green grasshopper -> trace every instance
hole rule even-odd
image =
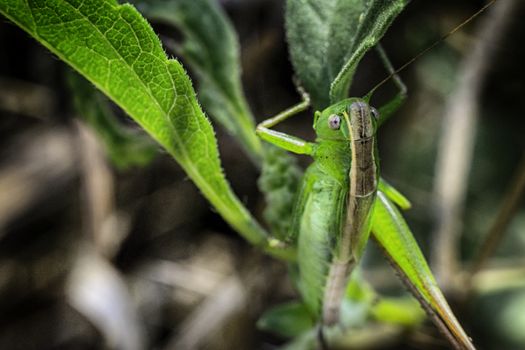
[[[296,197],[290,230],[284,240],[297,247],[298,288],[306,305],[320,325],[319,339],[322,349],[326,347],[322,329],[340,324],[340,308],[349,277],[361,257],[372,230],[375,238],[385,250],[387,256],[392,257],[387,251],[403,246],[405,268],[392,259],[393,266],[406,276],[405,282],[429,315],[456,349],[476,349],[454,316],[431,274],[404,221],[392,201],[404,210],[411,205],[406,198],[380,178],[376,136],[377,128],[396,111],[406,97],[406,90],[397,73],[478,15],[490,6],[491,2],[442,38],[397,70],[393,68],[381,46],[377,46],[378,53],[390,75],[376,86],[363,98],[347,98],[314,113],[313,127],[316,134],[315,142],[309,142],[270,128],[309,108],[310,104],[309,96],[300,89],[304,101],[257,125],[257,134],[264,140],[287,151],[311,156],[314,160],[305,173]],[[393,99],[378,110],[370,106],[369,102],[374,91],[391,77],[399,91]],[[396,236],[397,243],[388,243],[388,236]]]
[[[296,200],[293,215],[291,229],[285,240],[294,243],[297,247],[298,287],[310,312],[318,318],[320,326],[319,341],[324,345],[323,328],[339,324],[339,311],[349,277],[355,266],[360,260],[371,231],[375,205],[380,205],[381,210],[393,211],[390,200],[404,208],[410,205],[403,196],[379,177],[379,159],[377,155],[376,130],[402,103],[407,91],[380,47],[378,47],[380,56],[393,77],[400,92],[379,111],[369,105],[370,94],[363,98],[347,98],[315,113],[313,127],[316,133],[316,140],[312,143],[270,128],[306,109],[311,105],[308,96],[303,92],[303,102],[259,124],[256,133],[264,140],[290,152],[312,156],[314,161],[305,172]],[[444,310],[432,308],[429,301],[419,300],[457,349],[475,349],[470,340],[450,311],[440,292],[433,291],[435,281],[425,281],[422,285],[435,300],[439,300]]]
[[[258,126],[257,132],[261,138],[291,152],[310,155],[315,162],[307,169],[296,201],[291,230],[288,240],[297,241],[298,247],[298,263],[301,280],[300,288],[306,302],[314,314],[322,313],[323,323],[330,325],[337,323],[339,306],[349,273],[359,260],[370,232],[370,222],[373,204],[379,181],[379,172],[375,136],[379,114],[362,99],[350,98],[315,113],[313,126],[317,134],[316,143],[308,142],[286,134],[268,129],[310,105],[306,95],[305,102],[271,119],[266,120]]]

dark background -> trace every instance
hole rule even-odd
[[[106,161],[102,147],[94,132],[81,121],[74,109],[66,78],[69,68],[21,30],[3,18],[0,22],[0,249],[0,349],[170,349],[174,348],[237,349],[273,349],[284,340],[255,330],[256,319],[266,307],[295,296],[286,276],[286,266],[258,253],[237,236],[210,207],[172,158],[161,151],[149,165],[119,171]],[[449,296],[464,326],[480,349],[525,349],[525,281],[523,253],[525,249],[525,212],[518,206],[493,257],[475,281],[474,291],[465,298],[464,272],[478,251],[505,199],[503,194],[519,192],[512,184],[523,157],[525,52],[523,48],[525,6],[519,4],[506,17],[504,32],[495,43],[480,35],[490,16],[488,12],[448,39],[401,73],[410,95],[402,109],[379,132],[382,174],[411,200],[414,208],[405,215],[427,257],[435,262],[439,253],[434,235],[440,219],[433,187],[436,179],[438,146],[446,107],[457,88],[467,59],[479,41],[489,41],[487,69],[482,72],[479,111],[474,121],[474,153],[466,181],[464,209],[458,208],[460,240],[451,246],[459,255],[457,275],[444,277]],[[283,2],[275,0],[227,0],[221,2],[237,29],[242,47],[243,82],[249,103],[258,122],[297,102],[283,29]],[[415,1],[398,17],[381,42],[397,68],[483,6],[483,1]],[[231,138],[218,127],[217,132],[225,173],[240,197],[259,218],[265,203],[256,186],[258,173]],[[429,322],[421,328],[385,344],[381,348],[447,349],[447,344]],[[396,294],[403,290],[391,270],[372,246],[365,260],[366,274],[377,288]],[[361,63],[350,94],[361,96],[387,75],[373,51]],[[285,124],[283,130],[311,140],[311,110]],[[378,105],[395,91],[391,84],[381,88]],[[172,28],[153,24],[162,36],[176,35]],[[124,122],[133,123],[115,107]],[[310,160],[303,156],[300,161],[305,167]]]

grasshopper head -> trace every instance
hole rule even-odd
[[[371,136],[375,133],[377,122],[378,114],[375,108],[369,106],[364,100],[357,98],[348,98],[328,107],[321,112],[316,112],[314,119],[314,127],[318,139],[347,141],[350,140],[351,129],[349,123],[350,123],[367,137]]]

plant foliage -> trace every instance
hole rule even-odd
[[[357,65],[368,50],[377,44],[393,20],[407,4],[409,0],[397,0],[391,1],[373,0],[288,0],[286,4],[286,28],[291,60],[295,70],[306,90],[310,94],[315,108],[320,111],[329,105],[345,98],[352,80]]]
[[[258,246],[267,244],[266,232],[261,228],[234,194],[224,176],[219,159],[216,139],[211,125],[199,105],[190,80],[180,63],[176,60],[167,58],[159,40],[148,23],[131,4],[120,5],[113,0],[93,0],[88,2],[76,0],[40,0],[29,2],[7,0],[0,3],[0,11],[89,80],[123,109],[174,157],[207,198],[224,218],[231,225],[249,241]]]

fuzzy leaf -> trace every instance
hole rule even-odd
[[[319,110],[323,109],[331,103],[337,102],[345,98],[352,80],[357,65],[367,51],[379,41],[393,20],[407,4],[408,0],[287,0],[286,17],[286,27],[292,63],[296,72],[305,88],[311,96],[314,107]]]
[[[152,20],[164,22],[177,27],[182,33],[184,37],[183,43],[174,47],[180,56],[196,75],[199,83],[198,91],[200,100],[208,113],[227,129],[229,133],[239,140],[241,144],[250,156],[258,163],[262,154],[261,141],[256,137],[254,120],[245,99],[242,89],[238,40],[232,25],[224,12],[215,0],[142,0],[137,2],[139,10]]]
[[[30,2],[19,0],[5,0],[0,3],[0,12],[17,24],[89,80],[123,109],[175,158],[202,192],[227,222],[253,244],[270,250],[266,232],[261,228],[234,194],[225,178],[220,164],[215,136],[211,125],[198,104],[191,82],[179,62],[167,58],[158,38],[144,18],[130,4],[118,5],[114,0],[92,0],[88,2],[79,0],[35,0]]]
[[[265,200],[267,204],[263,213],[264,219],[271,229],[272,234],[277,238],[284,241],[288,241],[292,224],[293,213],[295,201],[300,182],[302,178],[302,172],[297,163],[297,159],[291,156],[285,151],[272,145],[268,145],[264,150],[264,160],[261,175],[258,181],[259,188],[265,196]]]
[[[173,47],[184,61],[189,64],[197,79],[199,96],[205,110],[228,130],[243,146],[257,166],[261,168],[261,176],[258,183],[260,191],[265,195],[266,206],[263,215],[274,237],[284,240],[289,233],[295,193],[297,189],[301,174],[295,158],[288,153],[270,145],[261,148],[261,143],[254,133],[255,128],[253,118],[247,104],[241,87],[239,49],[237,37],[229,20],[215,0],[140,0],[136,2],[139,10],[152,20],[165,22],[176,27],[183,33],[184,40],[181,46],[168,39],[164,42]]]

